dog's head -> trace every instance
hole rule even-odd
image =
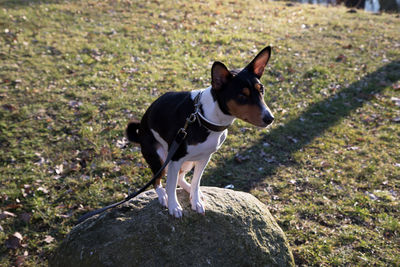
[[[239,71],[229,71],[223,63],[219,62],[214,62],[211,72],[212,80],[212,92],[223,112],[236,117],[259,127],[265,127],[272,123],[274,118],[270,110],[264,101],[264,86],[259,80],[263,73],[271,54],[271,47],[269,46],[261,51],[245,68]]]

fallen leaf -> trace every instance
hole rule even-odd
[[[61,174],[63,171],[63,164],[59,164],[61,165],[56,165],[55,170],[56,174]]]
[[[6,104],[2,105],[2,108],[9,111],[15,111],[17,109],[14,105],[10,104]]]
[[[25,184],[24,184],[22,189],[21,187],[21,192],[23,196],[23,197],[27,197],[28,194],[32,193],[31,185],[27,184]]]
[[[46,235],[44,241],[45,242],[49,244],[53,242],[54,240],[54,238],[52,236],[48,235]]]
[[[21,188],[21,191],[22,195],[24,198],[27,197],[28,194],[25,192],[25,189]]]
[[[13,203],[11,204],[10,204],[4,207],[3,209],[7,210],[10,209],[15,209],[21,207],[22,207],[22,205],[17,203]]]
[[[6,211],[4,211],[0,213],[0,220],[4,219],[8,217],[15,217],[17,216],[13,213]]]
[[[271,146],[268,142],[264,142],[263,145],[265,147],[270,147]]]
[[[335,59],[337,63],[338,62],[345,62],[347,58],[345,55],[341,54]]]
[[[41,192],[45,194],[48,194],[48,190],[45,188],[40,186],[40,187],[37,188],[37,191]]]
[[[400,98],[395,97],[391,97],[391,101],[393,101],[395,105],[400,107]]]
[[[321,163],[321,167],[326,168],[330,167],[332,165],[328,162],[322,161]]]
[[[33,164],[40,166],[41,166],[46,162],[45,158],[40,155],[39,153],[34,153],[40,158]]]
[[[367,191],[365,191],[365,194],[372,200],[378,200],[378,197],[372,193]]]
[[[237,163],[241,163],[246,160],[247,160],[251,157],[248,156],[245,156],[241,155],[238,153],[237,153],[234,158],[234,159]]]
[[[123,149],[121,148],[126,148],[129,142],[127,138],[123,137],[121,140],[117,140],[116,145],[117,147]]]
[[[24,239],[23,238],[22,236],[19,232],[15,232],[13,236],[19,239],[20,240]]]
[[[352,147],[348,147],[348,150],[352,151],[357,150],[359,150],[359,147],[355,146],[350,146]]]
[[[68,102],[69,106],[73,108],[77,108],[81,106],[83,103],[79,101],[72,100]]]

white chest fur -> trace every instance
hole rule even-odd
[[[223,143],[225,141],[227,134],[227,130],[222,131],[224,132],[211,132],[210,134],[204,142],[196,144],[197,145],[189,145],[187,149],[188,154],[184,157],[185,161],[194,161],[202,159],[217,151]]]

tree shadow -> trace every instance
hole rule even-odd
[[[28,6],[32,6],[46,4],[58,4],[66,2],[65,0],[0,0],[0,7],[3,8],[18,8]]]
[[[311,105],[295,118],[283,125],[273,129],[262,138],[260,139],[258,143],[239,153],[246,155],[250,155],[250,159],[239,164],[232,158],[224,161],[221,167],[208,170],[204,178],[204,185],[223,186],[232,183],[237,189],[242,190],[249,191],[266,178],[273,175],[279,166],[287,166],[293,163],[292,154],[300,150],[331,127],[338,123],[344,118],[373,98],[375,94],[380,92],[386,87],[400,80],[400,61],[393,61],[371,73],[365,76],[360,80],[339,91],[330,97],[321,101]],[[270,146],[267,153],[274,156],[273,160],[266,160],[261,156],[264,149],[263,144],[267,142]],[[225,170],[232,170],[233,174]]]

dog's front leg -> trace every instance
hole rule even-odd
[[[166,188],[167,193],[168,197],[168,205],[169,213],[177,218],[183,217],[182,216],[182,208],[179,203],[177,198],[176,191],[177,183],[178,179],[178,175],[182,162],[180,161],[171,161],[168,166],[168,170]]]
[[[202,195],[200,191],[200,183],[201,177],[206,166],[211,156],[210,154],[209,156],[201,160],[195,162],[195,167],[193,176],[191,184],[191,188],[190,195],[192,209],[198,212],[199,213],[204,214],[205,212],[205,208],[204,204],[202,200]]]

